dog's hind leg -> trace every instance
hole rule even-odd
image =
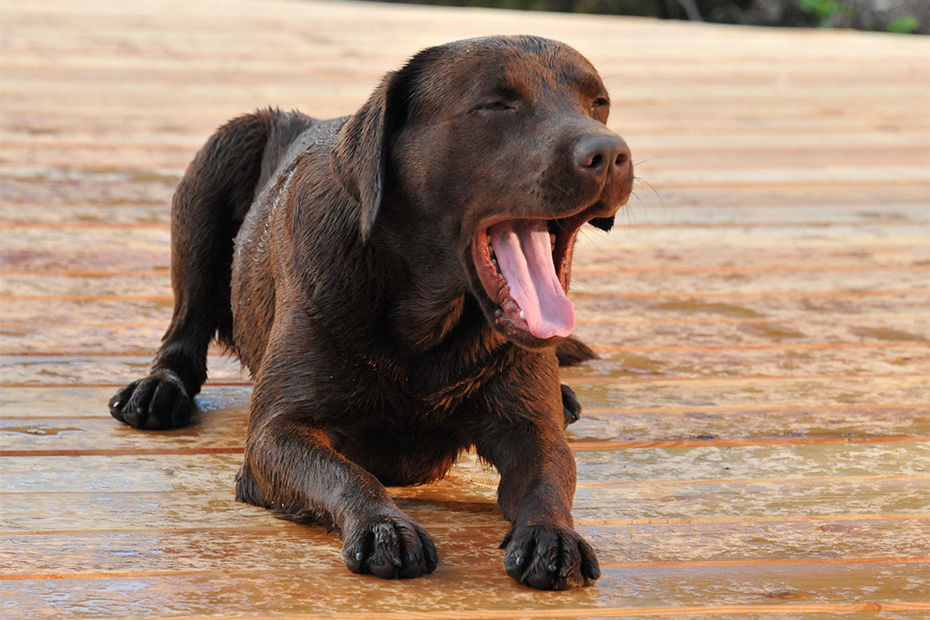
[[[206,357],[209,344],[215,338],[232,345],[232,318],[230,304],[230,284],[234,239],[246,213],[253,202],[263,169],[263,158],[276,122],[286,115],[279,112],[263,111],[235,119],[222,127],[210,138],[189,166],[173,197],[171,224],[172,249],[171,278],[174,297],[173,317],[154,360],[149,376],[131,383],[119,391],[109,402],[110,413],[115,418],[138,428],[161,429],[182,427],[190,422],[194,398],[207,376]]]

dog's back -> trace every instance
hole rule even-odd
[[[349,570],[387,577],[413,577],[434,571],[438,558],[430,536],[395,505],[382,483],[421,483],[441,476],[462,449],[472,448],[500,471],[499,505],[514,528],[505,539],[505,569],[513,578],[539,588],[563,589],[591,583],[599,574],[593,550],[573,529],[571,507],[576,475],[563,427],[579,408],[570,389],[559,385],[556,350],[574,327],[574,308],[567,295],[575,236],[585,222],[606,230],[632,190],[632,168],[628,146],[605,126],[610,99],[592,64],[566,45],[536,37],[487,37],[425,49],[397,72],[389,73],[360,110],[350,118],[319,122],[299,114],[268,110],[241,117],[220,128],[193,160],[175,196],[172,219],[172,278],[176,312],[149,376],[120,391],[110,403],[113,416],[136,427],[165,428],[188,424],[194,397],[206,377],[206,349],[214,337],[232,347],[255,377],[244,462],[237,478],[237,497],[295,519],[312,519],[339,529],[345,537],[343,557]],[[582,359],[591,351],[563,345],[563,361]]]

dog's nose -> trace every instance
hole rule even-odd
[[[615,135],[603,135],[586,136],[576,142],[573,153],[575,169],[583,175],[601,180],[612,175],[618,175],[623,172],[623,168],[629,165],[631,157],[631,153],[625,141]]]

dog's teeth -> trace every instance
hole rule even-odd
[[[525,320],[526,318],[525,312],[521,309],[519,313],[519,316],[520,318]]]

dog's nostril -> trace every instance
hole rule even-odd
[[[578,171],[586,175],[594,174],[599,177],[606,172],[626,166],[630,160],[630,152],[624,141],[619,137],[611,135],[596,135],[583,138],[576,144],[574,152],[576,166]]]

